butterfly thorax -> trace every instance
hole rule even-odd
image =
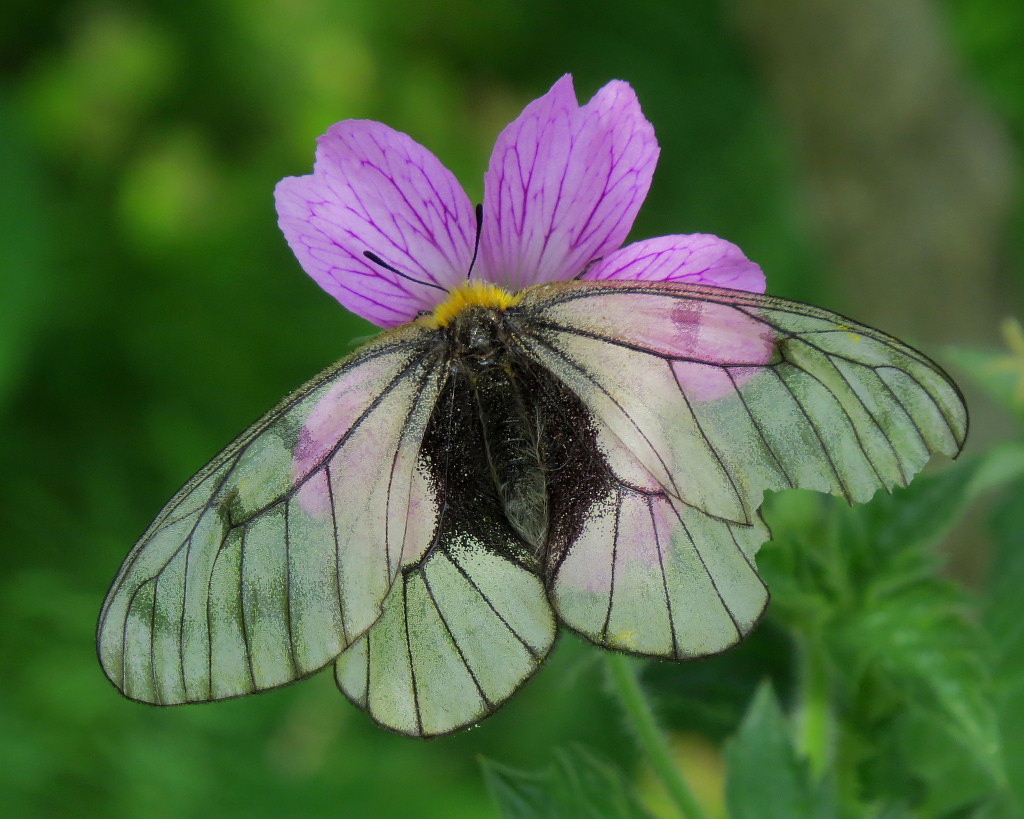
[[[542,453],[543,428],[539,405],[531,395],[529,379],[510,339],[502,311],[475,306],[460,313],[452,323],[452,373],[464,395],[472,402],[472,410],[478,423],[489,477],[506,519],[516,533],[538,557],[544,549],[549,527],[548,489]]]
[[[487,281],[472,279],[465,282],[451,291],[446,299],[437,306],[432,313],[423,315],[418,322],[433,329],[449,327],[460,317],[479,308],[488,308],[493,311],[503,311],[518,304],[523,298],[523,292],[514,293]]]

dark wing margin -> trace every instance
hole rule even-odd
[[[551,568],[548,581],[552,602],[561,620],[599,645],[651,656],[679,659],[717,653],[738,641],[753,627],[767,602],[767,592],[756,572],[755,553],[770,536],[758,513],[765,491],[802,486],[864,502],[878,490],[908,483],[934,452],[957,456],[966,436],[968,413],[958,390],[945,373],[925,356],[886,334],[818,308],[750,293],[675,283],[625,282],[577,282],[535,287],[511,313],[524,353],[561,380],[585,404],[594,424],[598,449],[611,474],[606,493],[590,509],[583,529]]]
[[[418,508],[429,522],[435,517],[422,507],[435,503],[416,468],[421,440],[439,391],[436,342],[428,329],[410,325],[384,334],[307,383],[249,428],[173,497],[128,555],[104,603],[98,626],[98,653],[106,675],[129,698],[160,705],[223,699],[275,687],[307,675],[329,663],[375,622],[402,563],[427,549],[434,533],[409,519],[411,508]]]

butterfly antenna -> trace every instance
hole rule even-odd
[[[477,204],[475,208],[476,222],[474,249],[473,255],[467,273],[467,279],[470,277],[478,255],[481,236],[483,211],[482,204]]]
[[[368,260],[381,267],[401,277],[414,283],[434,288],[446,293],[450,292],[444,287],[432,282],[420,280],[415,278],[396,269],[396,268],[385,262],[377,255],[369,251],[364,251],[363,254]]]
[[[581,280],[594,265],[603,260],[603,257],[598,257],[588,262],[584,267],[572,280]]]

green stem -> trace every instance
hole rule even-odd
[[[615,652],[606,652],[605,659],[618,697],[635,731],[641,747],[672,798],[679,808],[684,819],[707,819],[707,815],[698,803],[674,758],[667,740],[657,725],[653,712],[641,688],[632,660],[625,655]]]
[[[822,777],[831,762],[834,724],[830,698],[830,681],[824,652],[816,648],[810,639],[798,640],[797,651],[799,694],[797,721],[799,735],[798,744],[799,749],[807,758],[814,778]]]

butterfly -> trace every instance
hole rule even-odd
[[[126,559],[104,603],[98,630],[99,658],[108,677],[131,699],[158,704],[201,702],[251,694],[299,680],[331,664],[341,690],[379,724],[398,733],[432,737],[475,723],[501,706],[545,662],[561,624],[603,647],[671,661],[722,653],[752,631],[767,605],[768,593],[756,570],[755,553],[771,537],[758,511],[765,492],[801,486],[859,502],[911,480],[933,453],[958,454],[966,436],[967,411],[954,382],[928,357],[882,332],[817,307],[699,280],[700,275],[615,276],[642,257],[649,268],[652,246],[643,242],[615,251],[622,237],[611,237],[612,253],[591,247],[562,280],[437,275],[438,265],[415,270],[397,254],[330,245],[330,264],[352,268],[341,289],[374,316],[390,286],[404,316],[380,335],[291,394],[232,443],[172,497]],[[293,246],[306,248],[317,271],[316,192],[306,195],[294,222],[281,221]],[[451,268],[473,271],[487,215],[478,213],[474,241],[451,240],[463,255]],[[707,278],[740,265],[716,238],[719,263],[706,265]],[[666,237],[673,248],[707,246],[708,237]],[[396,140],[388,156],[413,149]],[[494,248],[484,270],[498,270]]]

